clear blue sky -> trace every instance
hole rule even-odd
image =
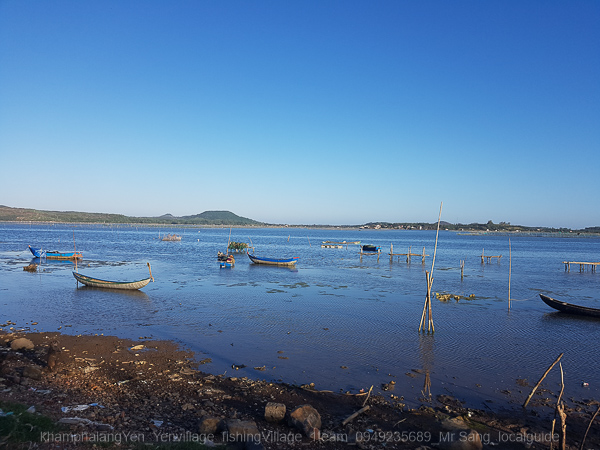
[[[404,1],[298,0],[294,1],[0,0],[0,205],[40,209],[116,213],[134,216],[189,215],[209,210],[227,210],[262,222],[299,224],[359,224],[371,221],[435,222],[443,200],[442,219],[454,223],[501,221],[524,225],[579,228],[600,225],[599,177],[600,125],[600,3],[596,1]]]

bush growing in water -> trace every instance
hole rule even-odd
[[[232,250],[237,252],[245,250],[248,246],[249,245],[245,243],[235,242],[230,242],[229,247],[228,245],[228,250]]]

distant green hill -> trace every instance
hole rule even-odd
[[[259,222],[238,216],[232,212],[226,211],[205,211],[204,213],[188,216],[182,216],[180,219],[190,223],[200,223],[223,224],[255,225],[259,224]]]
[[[213,226],[282,226],[274,224],[268,224],[239,216],[229,211],[206,211],[200,214],[178,217],[171,214],[166,214],[156,217],[136,217],[117,214],[91,213],[68,211],[49,211],[21,208],[14,208],[0,205],[0,222],[47,222],[70,223],[86,223],[155,224]],[[444,230],[479,232],[477,233],[512,232],[545,233],[560,233],[564,235],[595,234],[600,234],[600,227],[590,227],[580,230],[572,230],[567,228],[529,227],[517,225],[512,225],[508,222],[493,223],[490,219],[487,223],[453,224],[444,221],[440,222],[440,228]],[[437,230],[437,222],[431,223],[410,223],[370,222],[363,225],[343,225],[349,228],[413,230]],[[307,227],[312,228],[331,227],[331,225],[291,225],[295,227]]]
[[[168,214],[157,217],[134,217],[117,214],[91,213],[68,211],[49,211],[21,208],[13,208],[0,205],[0,221],[27,222],[52,222],[75,223],[132,223],[155,224],[204,225],[236,225],[240,226],[265,225],[261,222],[238,216],[230,211],[206,211],[200,214],[178,217]]]

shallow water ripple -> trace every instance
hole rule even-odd
[[[431,271],[431,255],[423,265],[420,257],[390,261],[387,252],[393,242],[395,252],[433,252],[435,232],[280,229],[232,229],[232,240],[252,243],[260,256],[301,257],[295,269],[252,265],[245,254],[237,254],[234,269],[220,269],[215,258],[218,250],[224,251],[230,229],[165,229],[160,232],[182,234],[182,242],[160,242],[157,229],[128,227],[27,225],[0,224],[0,323],[10,320],[25,328],[72,333],[103,333],[135,338],[143,336],[175,340],[198,352],[198,359],[210,357],[213,363],[202,366],[202,370],[303,384],[314,381],[319,389],[359,390],[396,380],[395,394],[405,396],[407,402],[419,403],[425,373],[430,372],[433,394],[451,393],[480,407],[487,398],[502,406],[517,402],[524,389],[515,385],[518,378],[534,383],[560,352],[564,352],[563,364],[569,397],[599,398],[600,389],[596,381],[600,357],[593,344],[600,339],[600,321],[554,313],[538,299],[541,292],[571,302],[600,308],[600,274],[565,272],[562,260],[595,260],[600,249],[600,239],[575,239],[520,236],[512,237],[511,311],[508,310],[508,238],[504,236],[465,236],[440,231],[432,291],[475,298],[432,302],[436,334],[417,333],[425,298],[425,271]],[[98,278],[128,280],[145,278],[148,273],[146,262],[150,262],[155,281],[139,292],[127,293],[77,287],[71,262],[43,262],[38,273],[23,272],[22,267],[32,261],[26,245],[72,248],[74,232],[77,249],[85,253],[76,270]],[[381,257],[365,256],[361,262],[356,245],[341,249],[321,249],[320,241],[358,240],[383,247]],[[499,262],[481,264],[481,250],[490,255],[503,255]],[[555,373],[546,381],[552,390],[558,382]],[[460,277],[459,260],[466,260],[464,278]],[[584,389],[581,381],[593,381]]]

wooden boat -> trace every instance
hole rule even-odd
[[[217,258],[219,262],[223,262],[228,260],[227,259],[230,257],[233,257],[233,255],[231,255],[218,251]]]
[[[227,253],[223,253],[220,251],[218,251],[218,260],[221,268],[230,268],[234,266],[235,262],[234,256],[228,253],[229,252],[229,248],[231,240],[230,241],[231,235],[231,227],[230,229],[229,236],[226,251]]]
[[[164,235],[161,239],[163,241],[181,241],[181,236],[174,234],[166,234],[168,235]]]
[[[77,251],[69,252],[47,251],[40,248],[35,248],[28,246],[33,256],[38,258],[57,259],[68,260],[73,259],[82,258],[82,253]]]
[[[90,277],[74,272],[73,275],[77,281],[87,286],[101,288],[125,290],[136,290],[145,287],[150,281],[154,281],[151,272],[150,264],[147,263],[149,269],[150,275],[148,278],[137,281],[129,282],[108,281]]]
[[[540,294],[541,299],[549,306],[559,311],[566,313],[596,317],[600,318],[600,309],[576,305],[560,301],[542,294]]]
[[[235,264],[235,260],[233,256],[234,255],[228,255],[226,259],[222,260],[219,260],[220,266],[222,268],[230,268],[234,266]]]
[[[361,246],[362,252],[379,252],[381,251],[381,247],[380,247],[373,245],[363,245]]]
[[[299,258],[300,257],[295,257],[287,259],[282,259],[268,258],[260,257],[247,253],[251,261],[256,264],[276,265],[285,266],[290,266],[296,264]]]

